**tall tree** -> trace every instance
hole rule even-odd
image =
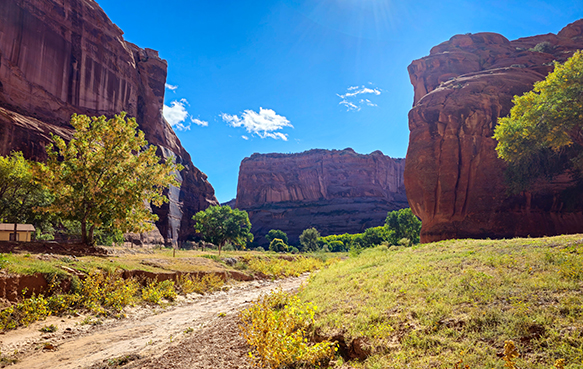
[[[555,63],[555,69],[542,81],[535,83],[533,90],[514,98],[514,103],[509,116],[500,118],[493,137],[498,141],[496,149],[498,156],[508,162],[511,175],[517,180],[521,180],[524,187],[540,176],[551,176],[557,173],[559,165],[567,159],[571,159],[570,167],[581,173],[583,169],[583,53],[579,50],[563,64]]]
[[[95,230],[99,228],[127,232],[142,232],[152,229],[157,216],[151,212],[147,205],[149,203],[159,206],[168,200],[162,192],[171,186],[180,186],[172,173],[183,168],[175,164],[169,159],[162,163],[156,154],[157,146],[149,145],[134,118],[126,119],[126,113],[123,112],[111,119],[104,117],[90,117],[82,115],[72,115],[71,124],[75,129],[74,137],[68,144],[60,137],[52,135],[53,143],[47,146],[48,159],[45,165],[39,165],[37,169],[43,182],[56,196],[54,203],[50,206],[50,210],[63,218],[80,222],[82,242],[92,244]]]
[[[422,224],[420,220],[415,216],[410,208],[407,208],[396,211],[392,211],[388,213],[384,226],[388,228],[388,237],[391,244],[395,245],[403,238],[409,239],[409,245],[418,243],[420,238],[420,232]]]
[[[318,251],[318,239],[320,236],[320,234],[315,228],[311,227],[312,228],[305,229],[299,237],[300,243],[302,246],[302,251],[307,252],[314,251]]]
[[[34,177],[32,169],[32,164],[24,158],[21,152],[12,152],[10,156],[0,156],[0,222],[14,223],[14,240],[17,240],[17,223],[33,223],[38,218],[40,213],[39,208],[49,204],[51,200],[50,195]]]
[[[200,211],[193,216],[195,223],[195,230],[200,233],[203,239],[218,246],[220,256],[222,247],[228,242],[244,247],[247,242],[253,241],[253,234],[250,233],[251,225],[247,212],[237,209],[233,209],[227,205],[225,206],[211,206],[203,211]]]

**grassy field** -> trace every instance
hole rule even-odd
[[[565,359],[565,368],[583,368],[583,235],[572,235],[548,238],[500,240],[455,240],[419,245],[411,248],[378,246],[321,271],[311,277],[310,282],[300,293],[301,301],[312,302],[318,307],[315,326],[324,336],[343,335],[347,341],[361,337],[372,352],[363,362],[350,362],[350,366],[366,368],[455,368],[492,368],[505,368],[502,357],[505,341],[513,340],[521,355],[514,361],[517,368],[553,368],[557,359]],[[336,365],[343,364],[340,358]]]
[[[225,252],[220,259],[215,251],[200,252],[196,251],[150,250],[121,249],[115,249],[114,255],[105,257],[78,257],[42,254],[0,254],[0,273],[7,277],[42,273],[49,286],[43,290],[42,294],[30,293],[12,303],[3,300],[4,305],[0,310],[0,331],[14,329],[45,318],[50,315],[61,315],[82,311],[101,316],[124,317],[123,310],[125,306],[139,304],[166,304],[174,301],[178,294],[198,293],[202,294],[224,288],[223,276],[236,275],[224,272],[237,271],[261,278],[278,278],[292,276],[323,268],[326,264],[327,255],[298,256],[253,252]],[[149,279],[123,278],[123,270],[141,270],[160,273],[183,272],[172,280],[157,281],[154,275]],[[64,290],[60,287],[67,281],[70,287]],[[24,291],[12,291],[3,292],[19,294]]]
[[[27,275],[38,273],[66,276],[68,267],[86,273],[98,269],[108,272],[118,270],[143,270],[156,273],[173,272],[193,273],[198,272],[210,273],[236,270],[251,274],[259,272],[274,278],[296,275],[319,268],[321,264],[331,257],[337,257],[333,254],[326,254],[299,256],[289,255],[283,256],[276,253],[266,252],[238,251],[222,252],[220,259],[217,251],[202,251],[162,249],[135,249],[111,248],[115,253],[105,257],[88,256],[82,257],[75,257],[59,255],[29,254],[0,254],[0,270],[10,274],[18,274]],[[227,258],[235,258],[238,262],[231,266],[223,262]]]

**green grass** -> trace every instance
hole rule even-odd
[[[363,362],[350,365],[368,368],[451,368],[461,360],[472,368],[504,368],[504,362],[496,354],[502,352],[505,340],[513,340],[522,355],[515,362],[521,368],[551,368],[557,359],[566,359],[566,368],[583,368],[583,235],[575,235],[540,239],[486,240],[467,240],[445,241],[411,247],[379,247],[363,251],[361,255],[336,264],[315,274],[300,295],[302,300],[313,302],[319,309],[315,326],[325,335],[343,334],[348,341],[363,336],[372,347],[372,355]]]

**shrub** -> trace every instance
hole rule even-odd
[[[545,53],[552,53],[553,49],[554,51],[554,46],[548,41],[544,41],[539,43],[533,48],[529,49],[531,51]]]
[[[227,244],[221,249],[224,251],[235,251],[235,247],[231,244]]]
[[[224,284],[223,279],[219,276],[215,274],[206,274],[201,277],[193,275],[183,275],[178,277],[177,282],[177,286],[182,294],[195,293],[203,294],[209,292],[213,292],[222,288]]]
[[[313,335],[310,329],[313,325],[316,307],[310,303],[302,303],[297,296],[288,294],[279,290],[261,298],[255,303],[240,313],[240,317],[243,323],[241,327],[243,337],[247,340],[253,351],[248,354],[258,366],[270,368],[314,366],[326,365],[333,356],[336,348],[334,343],[327,341],[316,343],[309,342]]]
[[[157,304],[163,298],[173,301],[176,297],[175,285],[174,281],[168,280],[160,282],[152,281],[147,284],[142,290],[142,299],[149,302],[155,303]]]
[[[269,246],[269,250],[271,251],[278,252],[287,252],[288,250],[288,246],[283,240],[278,238],[274,238],[271,242]]]
[[[333,252],[341,252],[346,251],[345,248],[344,244],[342,241],[338,240],[333,240],[335,241],[330,241],[329,246],[330,250]]]
[[[110,308],[117,312],[121,311],[123,307],[134,302],[135,296],[139,289],[139,283],[134,279],[124,280],[118,271],[105,273],[96,270],[91,272],[82,284],[81,293],[81,302],[83,306],[97,313],[103,314],[107,314],[106,308]]]
[[[256,248],[255,251],[262,252],[263,252],[266,250],[262,247],[260,246]]]

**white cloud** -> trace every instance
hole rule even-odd
[[[208,126],[208,122],[203,120],[201,120],[197,118],[190,117],[190,120],[195,124],[204,127]]]
[[[381,94],[382,90],[376,87],[371,88],[363,86],[351,86],[347,88],[347,92],[343,94],[338,94],[336,95],[342,99],[339,103],[339,105],[342,105],[347,108],[347,111],[360,111],[363,106],[370,106],[374,107],[379,106],[370,100],[365,98],[358,97],[358,95],[368,94],[369,95],[377,96]]]
[[[356,105],[355,104],[350,102],[346,100],[343,100],[338,104],[343,105],[348,109],[346,110],[353,110],[357,111],[361,110],[361,107]]]
[[[271,109],[264,109],[260,107],[259,113],[252,110],[245,110],[240,116],[223,113],[220,115],[222,119],[232,127],[244,127],[248,133],[255,134],[262,138],[267,138],[280,139],[287,141],[289,135],[279,132],[275,132],[287,127],[293,127],[288,119],[275,113],[275,111]]]
[[[189,115],[186,109],[186,105],[188,105],[188,101],[184,98],[178,101],[172,101],[171,106],[163,105],[163,113],[164,117],[172,127],[176,130],[181,131],[186,130],[190,130],[190,123],[187,127],[183,124]]]
[[[359,101],[363,104],[366,104],[368,106],[374,106],[374,107],[378,106],[377,104],[373,103],[368,99],[362,99]]]
[[[163,109],[163,116],[173,128],[177,131],[183,131],[190,130],[191,126],[191,123],[193,123],[199,126],[204,127],[208,126],[208,122],[200,119],[192,117],[186,107],[190,105],[186,99],[182,98],[183,99],[172,101],[169,106],[164,104]],[[167,85],[167,88],[173,90],[177,88],[177,86],[173,86]],[[188,117],[190,118],[190,122],[187,126],[185,123]]]
[[[176,85],[171,85],[167,83],[165,84],[165,88],[170,90],[174,92],[175,92],[175,90],[179,87]]]
[[[245,140],[249,140],[249,137],[244,135],[240,136]]]

